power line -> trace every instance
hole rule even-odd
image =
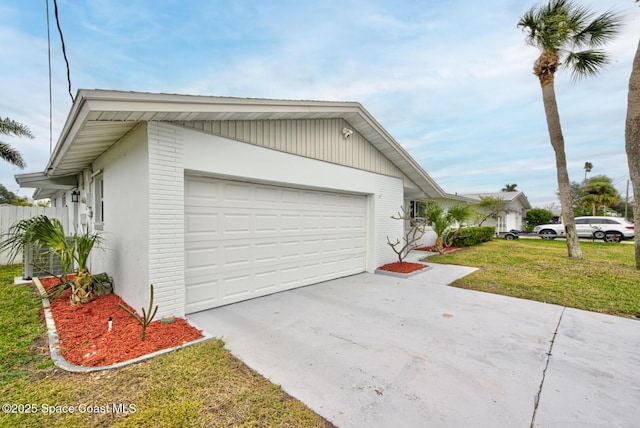
[[[52,152],[52,84],[51,51],[50,29],[49,6],[49,0],[45,0],[46,6],[47,30],[48,52],[48,79],[49,85],[49,135],[50,155]]]
[[[57,0],[53,0],[54,5],[55,17],[58,30],[60,35],[63,54],[64,59],[66,64],[67,71],[68,89],[69,94],[73,104],[74,98],[72,94],[72,90],[70,74],[70,68],[66,53],[65,43],[59,19],[59,15],[58,11]]]

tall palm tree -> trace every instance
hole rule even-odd
[[[28,127],[22,124],[8,118],[0,118],[0,134],[8,135],[21,136],[32,138],[35,138]],[[26,165],[20,153],[8,144],[0,141],[0,158],[22,169],[26,166]]]
[[[633,202],[634,221],[636,234],[640,233],[640,125],[640,41],[636,53],[629,83],[628,104],[625,133],[625,144],[634,197]],[[636,236],[635,243],[635,252],[636,268],[640,271],[640,237]]]
[[[510,192],[517,191],[517,184],[511,184],[507,183],[501,190],[501,191],[506,192]]]
[[[593,168],[593,164],[590,162],[585,162],[584,168],[585,172],[584,182],[586,183],[587,179],[587,174],[591,172]]]
[[[546,5],[532,8],[521,17],[518,25],[525,33],[527,43],[539,49],[541,53],[534,64],[533,70],[540,82],[550,141],[555,152],[558,184],[564,225],[566,230],[568,254],[570,258],[581,258],[582,254],[576,232],[573,207],[571,202],[570,183],[567,168],[564,141],[556,99],[554,85],[555,72],[561,67],[569,69],[574,79],[595,75],[608,61],[608,55],[600,49],[620,31],[620,19],[618,15],[610,11],[597,16],[587,9],[567,0],[552,0]]]

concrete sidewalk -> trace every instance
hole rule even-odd
[[[454,427],[463,426],[498,427],[561,426],[636,426],[640,416],[640,322],[529,301],[450,287],[445,285],[475,270],[464,267],[432,264],[433,269],[408,279],[365,273],[190,315],[189,319],[201,328],[224,340],[228,349],[244,362],[339,427],[388,426],[417,427]]]

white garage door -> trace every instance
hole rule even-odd
[[[362,272],[365,268],[366,224],[366,196],[335,193],[208,178],[185,177],[185,256],[186,312],[190,313],[260,296]]]

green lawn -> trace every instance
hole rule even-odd
[[[288,395],[280,388],[254,372],[224,349],[222,341],[215,340],[164,355],[145,362],[119,369],[89,374],[72,374],[54,367],[49,359],[44,322],[39,318],[40,301],[29,286],[12,286],[13,277],[21,274],[18,266],[1,266],[0,271],[0,394],[1,402],[35,406],[27,408],[39,410],[36,414],[0,413],[0,426],[77,427],[113,426],[117,427],[248,426],[317,427],[333,426],[302,404]],[[61,413],[68,408],[73,405],[74,413]]]
[[[521,239],[513,241],[496,240],[478,246],[467,248],[449,255],[428,257],[430,262],[480,267],[478,271],[457,281],[453,285],[458,287],[528,299],[598,312],[623,316],[640,315],[640,271],[635,270],[634,245],[594,242],[580,242],[584,258],[577,260],[567,258],[566,242]]]

